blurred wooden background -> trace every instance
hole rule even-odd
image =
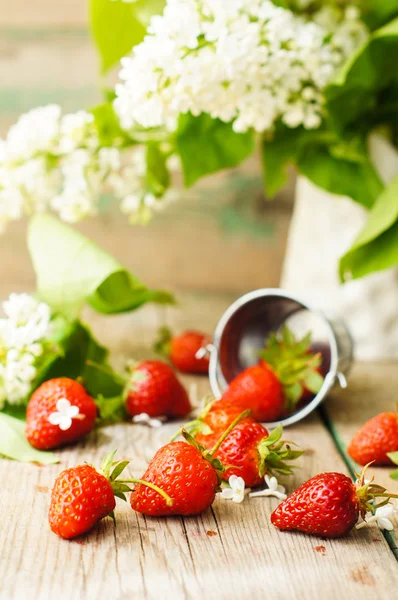
[[[117,210],[82,224],[81,229],[110,251],[148,284],[190,291],[200,290],[238,294],[258,287],[278,285],[292,206],[292,184],[274,201],[264,201],[259,158],[254,158],[241,168],[216,176],[209,177],[191,190],[182,192],[180,201],[155,218],[147,228],[131,227]],[[54,102],[61,104],[66,111],[87,107],[99,101],[97,59],[87,29],[87,0],[12,0],[0,0],[0,136],[4,136],[8,128],[17,118],[20,113],[36,106]],[[0,297],[12,291],[32,290],[35,284],[25,245],[26,223],[16,223],[0,239]]]

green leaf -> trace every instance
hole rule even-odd
[[[290,128],[278,123],[271,139],[266,138],[262,141],[261,152],[264,182],[265,189],[268,196],[272,198],[284,186],[288,179],[287,168],[290,164],[295,163],[300,153],[307,144],[316,142],[324,136],[325,132],[318,130],[306,130],[302,127],[296,128]]]
[[[390,478],[394,480],[398,480],[398,469],[393,471],[392,471],[390,475]]]
[[[90,304],[97,312],[111,314],[131,311],[150,301],[161,303],[173,303],[173,297],[167,292],[150,290],[127,270],[114,258],[85,236],[49,215],[42,214],[33,216],[30,223],[28,237],[28,244],[37,279],[37,288],[39,296],[55,310],[68,315],[76,315],[86,303]]]
[[[323,384],[324,380],[323,376],[315,370],[311,369],[307,369],[305,372],[302,380],[306,388],[311,392],[317,394],[320,390]]]
[[[342,258],[340,262],[340,276],[343,281],[349,278],[358,278],[374,271],[382,270],[398,264],[398,177],[396,177],[380,196],[370,213],[366,224],[355,241],[352,247]]]
[[[398,16],[398,0],[361,0],[361,12],[366,23],[373,29],[383,25],[393,18]]]
[[[53,464],[59,462],[58,458],[51,452],[45,452],[34,449],[27,441],[25,435],[25,424],[20,420],[0,412],[0,454],[8,458],[23,462],[34,462],[42,464]]]
[[[336,127],[342,130],[354,123],[360,121],[362,129],[366,127],[367,115],[371,116],[378,107],[378,99],[379,93],[397,80],[397,72],[396,61],[391,58],[398,54],[398,17],[385,26],[375,31],[368,41],[353,54],[326,89],[325,94],[327,100],[326,108]]]
[[[255,147],[255,140],[252,132],[240,134],[234,132],[230,123],[225,123],[217,119],[212,119],[209,115],[205,114],[195,117],[190,114],[180,115],[176,139],[176,145],[182,161],[185,185],[190,186],[203,176],[227,168],[237,166],[253,152]]]
[[[299,171],[318,186],[334,194],[348,196],[365,207],[371,208],[379,195],[383,191],[383,186],[378,175],[367,154],[363,154],[363,161],[353,162],[351,153],[348,158],[339,158],[333,155],[333,150],[323,145],[306,146],[299,157],[297,163]],[[340,142],[339,147],[340,157],[342,152],[342,146]]]
[[[128,465],[130,461],[126,460],[128,461],[123,461],[117,464],[113,470],[110,476],[110,481],[115,481],[127,466]]]
[[[158,144],[152,143],[147,145],[146,156],[146,163],[147,171],[146,175],[148,188],[156,197],[161,197],[165,192],[169,186],[170,182],[170,177],[167,165],[167,155],[161,151]]]
[[[100,56],[102,73],[104,73],[116,64],[121,58],[129,53],[135,45],[142,41],[146,33],[146,28],[152,15],[161,13],[165,4],[165,0],[141,0],[131,3],[107,0],[90,0],[90,28]]]
[[[133,141],[121,127],[117,116],[114,110],[112,102],[106,102],[92,108],[91,111],[94,117],[94,121],[97,128],[98,135],[101,145],[105,147],[112,147],[116,146],[120,147],[132,145]]]
[[[398,464],[398,451],[394,452],[387,453],[387,456],[391,459],[393,463]]]

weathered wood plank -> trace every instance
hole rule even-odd
[[[17,597],[41,599],[135,598],[164,599],[207,598],[261,598],[265,596],[294,599],[347,598],[359,595],[364,599],[391,598],[391,587],[398,584],[398,570],[395,560],[378,528],[374,526],[353,533],[346,539],[333,541],[280,532],[269,523],[269,515],[278,502],[274,499],[247,499],[239,506],[218,498],[212,509],[197,518],[150,519],[133,513],[130,507],[120,502],[118,506],[118,522],[115,529],[110,519],[106,519],[91,533],[74,542],[62,541],[49,531],[46,521],[48,492],[60,468],[86,460],[97,463],[106,451],[118,447],[120,457],[132,457],[131,474],[140,475],[156,449],[168,440],[176,424],[169,424],[157,431],[127,424],[103,428],[75,448],[60,452],[62,464],[42,468],[5,461],[0,461],[0,477],[4,483],[0,500],[0,513],[7,516],[7,524],[0,539],[0,598],[7,600]],[[101,338],[113,343],[116,362],[120,364],[127,356],[147,354],[155,327],[165,319],[172,325],[192,324],[207,329],[217,320],[226,298],[205,308],[203,298],[196,302],[187,302],[184,311],[169,309],[158,311],[147,308],[136,315],[96,320],[95,327]],[[347,470],[330,437],[315,413],[310,418],[288,430],[288,437],[301,445],[306,451],[289,489],[321,470]],[[186,384],[197,383],[199,397],[208,391],[207,378],[186,378]],[[358,376],[354,373],[351,384],[354,390]],[[369,384],[370,395],[380,392]]]

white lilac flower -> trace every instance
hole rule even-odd
[[[287,497],[284,486],[278,484],[277,478],[273,476],[271,477],[265,475],[264,479],[267,486],[268,487],[262,490],[250,493],[250,497],[268,497],[272,496],[277,498],[280,500],[285,500]]]
[[[79,417],[79,410],[78,406],[72,405],[67,398],[60,398],[56,404],[56,411],[51,413],[48,417],[48,421],[53,425],[58,426],[62,431],[66,431],[71,428],[73,419]]]
[[[31,389],[37,374],[37,366],[44,351],[44,347],[51,332],[51,312],[48,305],[35,299],[27,294],[11,294],[8,300],[3,303],[3,310],[6,318],[0,318],[0,410],[6,401],[12,404],[19,404],[25,400]]]
[[[219,494],[220,498],[231,500],[236,503],[241,503],[244,499],[246,494],[249,490],[245,490],[245,483],[242,477],[240,477],[233,475],[229,477],[228,483],[230,487],[224,487]]]
[[[174,129],[179,114],[190,112],[194,115],[204,113],[232,124],[235,131],[242,132],[252,128],[259,132],[272,130],[275,123],[280,119],[289,127],[303,126],[308,129],[320,127],[323,115],[323,99],[322,90],[346,58],[366,39],[367,31],[353,7],[344,10],[325,6],[310,18],[279,7],[269,0],[167,0],[163,15],[153,16],[144,41],[133,49],[131,56],[122,59],[120,77],[123,82],[116,87],[117,97],[114,104],[122,124],[127,129],[137,124],[146,127],[164,126]],[[302,94],[304,89],[311,89],[311,96]]]
[[[153,428],[157,428],[161,427],[166,420],[166,417],[160,416],[162,417],[152,418],[146,413],[140,413],[140,414],[133,416],[132,421],[134,424],[139,424],[146,425],[149,427]]]
[[[376,509],[375,514],[368,518],[364,521],[356,525],[356,529],[360,529],[373,522],[377,522],[380,529],[390,531],[394,530],[394,526],[390,519],[394,514],[394,508],[392,504],[387,504]]]

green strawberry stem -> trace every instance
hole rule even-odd
[[[292,450],[288,443],[281,439],[283,432],[283,426],[279,424],[269,435],[260,442],[257,448],[260,457],[259,466],[259,475],[264,478],[265,472],[272,476],[276,473],[283,475],[290,475],[293,471],[294,465],[290,465],[285,462],[297,459],[304,453],[300,450]]]
[[[161,327],[158,333],[158,337],[153,347],[154,351],[158,354],[165,357],[169,358],[171,351],[171,345],[172,333],[170,329],[166,327]]]
[[[370,461],[363,469],[360,474],[356,474],[358,482],[357,481],[356,489],[361,515],[364,519],[367,512],[375,514],[376,510],[382,506],[386,505],[391,498],[398,498],[398,494],[393,494],[389,492],[382,486],[373,483],[374,479],[373,477],[369,482],[365,483],[365,474],[369,466],[375,461]],[[385,500],[376,505],[373,501],[377,498],[384,498]]]
[[[223,442],[229,434],[235,427],[240,421],[249,416],[251,412],[249,408],[234,419],[234,420],[225,431],[221,436],[215,445],[209,453],[211,457],[215,454]]]
[[[129,461],[118,461],[114,462],[114,457],[117,451],[116,449],[107,455],[102,461],[100,471],[108,480],[110,482],[115,495],[126,502],[125,493],[132,492],[131,488],[126,484],[130,483],[139,484],[149,487],[161,495],[165,499],[168,506],[172,506],[173,502],[172,498],[165,492],[155,484],[138,479],[126,479],[122,480],[118,479],[129,463]]]
[[[172,506],[174,502],[172,498],[158,486],[152,483],[139,479],[128,479],[123,481],[119,483],[133,483],[137,485],[139,484],[142,485],[146,486],[152,489],[158,493],[166,500],[167,506]]]
[[[271,333],[267,339],[265,348],[260,355],[276,376],[281,383],[285,400],[285,408],[289,413],[293,411],[303,395],[305,389],[314,394],[318,394],[325,380],[318,370],[322,363],[322,356],[319,352],[315,354],[310,352],[311,346],[311,335],[309,332],[299,341],[285,324],[279,334]]]

